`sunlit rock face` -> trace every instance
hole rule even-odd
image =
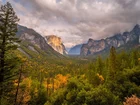
[[[61,54],[67,54],[65,47],[62,42],[61,38],[54,35],[49,35],[51,36],[46,36],[46,40],[47,42],[53,49]]]
[[[18,25],[18,29],[17,36],[20,40],[25,42],[26,44],[26,42],[31,44],[34,45],[32,46],[30,45],[28,45],[28,49],[29,49],[38,53],[34,48],[33,46],[35,46],[36,46],[47,53],[49,53],[56,54],[52,47],[46,42],[45,38],[38,33],[34,30],[20,25]]]
[[[123,46],[127,45],[128,43],[132,45],[139,45],[140,43],[140,26],[138,25],[136,25],[133,29],[133,30],[129,32],[125,32],[122,34],[117,34],[111,37],[105,39],[97,40],[89,39],[87,43],[82,45],[80,55],[84,56],[96,54],[105,50],[111,49],[109,48],[112,46],[113,46],[117,48]]]

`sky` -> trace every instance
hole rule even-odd
[[[86,43],[90,37],[91,39],[97,40],[108,37],[115,35],[113,34],[121,33],[125,31],[130,31],[136,24],[140,24],[140,0],[0,0],[1,3],[4,3],[8,1],[11,3],[16,13],[20,19],[19,25],[20,24],[34,29],[38,32],[43,36],[52,35],[56,35],[62,38],[62,40],[64,44],[67,48],[69,48],[77,44]]]

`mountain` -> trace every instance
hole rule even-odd
[[[53,49],[61,54],[67,54],[67,52],[63,43],[62,42],[61,38],[54,35],[52,35],[44,37],[46,38],[47,42]]]
[[[17,36],[21,41],[19,49],[18,47],[19,50],[27,55],[29,55],[29,52],[32,51],[36,53],[38,53],[42,52],[42,51],[46,53],[47,55],[52,56],[60,57],[62,55],[60,54],[53,49],[47,42],[43,36],[42,36],[34,30],[20,25],[18,25],[18,29]],[[27,50],[31,50],[29,51],[27,53]]]
[[[111,37],[105,39],[97,40],[89,39],[87,44],[84,44],[82,45],[80,55],[84,56],[97,54],[103,52],[105,52],[109,50],[111,46],[114,46],[116,48],[124,47],[122,48],[127,49],[125,48],[130,49],[140,44],[140,26],[138,25],[137,25],[132,29],[133,30],[129,32],[125,32],[122,34],[117,34]]]
[[[70,55],[80,55],[80,51],[82,46],[82,44],[78,44],[80,45],[77,45],[71,48],[68,53]]]

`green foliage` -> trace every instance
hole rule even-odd
[[[47,102],[46,105],[49,103],[52,103],[49,105],[118,105],[120,104],[119,97],[118,97],[113,94],[107,89],[102,86],[101,86],[97,88],[92,88],[92,85],[89,84],[88,81],[86,81],[83,77],[75,78],[77,77],[70,79],[69,83],[67,84],[66,88],[62,89],[61,89],[57,92],[55,92],[52,96],[52,100],[51,98],[50,102]]]
[[[13,87],[13,84],[11,80],[16,74],[15,75],[16,70],[15,67],[19,64],[16,64],[17,59],[14,55],[12,51],[17,49],[17,42],[19,42],[19,40],[15,37],[17,30],[17,23],[19,20],[14,11],[10,3],[8,1],[5,5],[1,5],[0,10],[0,101],[1,101],[3,97],[10,101],[12,98],[9,99],[9,97],[13,97],[8,95],[11,95],[6,93],[9,91],[11,91],[11,88],[10,89],[8,85],[12,85],[10,87],[14,88]]]
[[[81,60],[73,59],[69,58],[60,60],[61,59],[55,59],[54,63],[52,58],[50,58],[44,57],[43,53],[39,53],[35,59],[34,54],[32,58],[27,58],[26,62],[24,62],[24,73],[23,71],[24,78],[30,79],[32,80],[31,86],[29,91],[26,85],[28,84],[22,85],[22,83],[21,82],[20,88],[30,92],[27,92],[27,96],[29,96],[26,101],[24,100],[21,102],[26,102],[31,105],[43,105],[45,102],[45,105],[121,105],[125,99],[125,97],[131,96],[132,94],[136,94],[138,97],[140,93],[139,81],[139,77],[140,73],[139,72],[140,68],[138,59],[139,57],[139,51],[134,53],[138,56],[136,57],[129,57],[133,55],[133,53],[127,53],[123,52],[119,54],[115,53],[115,48],[113,48],[113,51],[110,51],[110,56],[106,59],[102,59],[102,57],[98,57],[97,60],[90,60],[85,62]],[[132,67],[130,61],[134,59],[137,63],[134,65]],[[68,77],[68,83],[66,82],[64,77],[62,76],[69,75],[70,79]],[[33,54],[31,50],[30,53],[27,49],[28,54]],[[62,84],[63,80],[65,81],[66,85]],[[110,60],[115,60],[116,64],[115,62]],[[23,93],[19,93],[19,95],[21,94]],[[113,72],[113,77],[112,75]]]
[[[29,102],[28,103],[32,105],[44,105],[44,104],[47,100],[47,93],[46,95],[47,92],[44,86],[43,85],[40,89],[39,87],[39,91],[38,88],[39,84],[40,86],[39,82],[35,81],[32,82],[32,83],[30,95],[31,95],[31,98]],[[36,89],[36,93],[35,91]],[[36,94],[36,95],[35,96],[35,94]]]
[[[117,71],[117,66],[118,68],[117,62],[116,51],[114,47],[112,46],[110,50],[109,63],[109,71],[110,75],[109,73],[109,78],[114,80],[115,79],[115,75]]]
[[[99,87],[94,89],[93,90],[93,91],[88,94],[90,95],[86,98],[89,99],[87,101],[87,105],[119,105],[120,104],[119,97],[118,97],[113,94],[111,93],[113,92],[111,92],[107,89],[103,87]]]
[[[104,65],[102,60],[100,56],[98,56],[96,63],[96,72],[99,72],[97,73],[102,74],[103,73]]]
[[[138,59],[139,57],[139,52],[134,52],[138,57],[130,57],[134,53],[127,53],[123,52],[119,54],[116,53],[114,47],[108,59],[102,59],[102,57],[98,57],[97,60],[82,61],[82,60],[70,58],[59,60],[61,59],[57,59],[53,62],[54,58],[49,58],[45,57],[43,52],[36,50],[40,52],[30,58],[26,57],[21,53],[17,52],[17,53],[23,56],[19,59],[25,59],[23,65],[23,71],[22,76],[23,74],[22,80],[20,84],[20,89],[18,95],[18,99],[20,99],[23,93],[26,96],[20,101],[24,104],[37,105],[89,105],[121,105],[125,99],[125,97],[131,96],[133,94],[139,96],[140,92],[139,83],[140,68]],[[134,65],[132,67],[130,61],[134,59],[137,63]],[[31,51],[30,52],[28,48],[27,53],[31,55],[36,52]],[[70,79],[68,78],[66,79],[66,75],[69,75]],[[115,60],[116,63],[114,63],[110,60]],[[22,46],[26,49],[25,45]],[[113,77],[112,75],[113,72]],[[68,79],[68,83],[67,80]]]
[[[138,52],[137,51],[133,51],[130,56],[130,61],[131,63],[130,64],[131,68],[136,67],[134,66],[138,65]]]

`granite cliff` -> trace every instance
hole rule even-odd
[[[80,55],[84,56],[96,54],[106,50],[106,51],[110,49],[111,46],[114,46],[116,48],[120,48],[118,47],[124,46],[124,47],[129,44],[132,46],[139,45],[140,41],[140,26],[138,25],[137,25],[132,29],[133,30],[129,32],[125,32],[122,34],[117,34],[111,37],[109,37],[105,39],[97,40],[89,39],[87,43],[82,45]]]
[[[63,43],[62,42],[61,38],[54,35],[52,35],[44,37],[46,38],[47,42],[53,49],[61,54],[67,54],[67,52]]]
[[[18,29],[17,36],[21,41],[21,45],[22,43],[26,43],[26,47],[31,50],[37,53],[39,52],[34,48],[37,47],[49,55],[59,56],[60,54],[55,51],[47,42],[43,36],[42,36],[34,30],[20,25],[18,25]],[[19,48],[19,50],[23,52],[23,49]]]

